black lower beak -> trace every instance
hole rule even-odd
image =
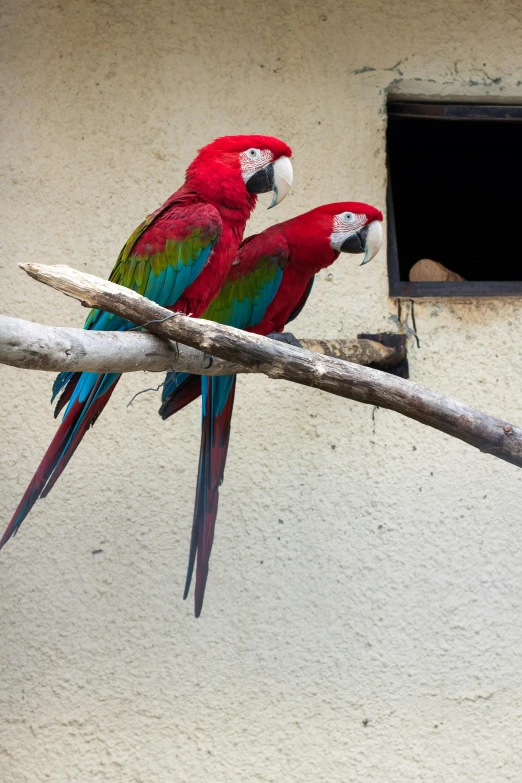
[[[368,231],[368,226],[365,226],[359,230],[355,232],[342,243],[340,250],[345,253],[358,254],[364,253],[366,250],[366,243]]]
[[[251,194],[259,194],[269,192],[274,189],[274,175],[273,164],[269,162],[269,164],[252,175],[246,182],[246,189]]]

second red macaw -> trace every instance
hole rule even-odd
[[[237,258],[220,292],[200,317],[263,335],[281,331],[300,313],[308,298],[317,272],[333,263],[341,253],[364,254],[362,265],[371,260],[380,248],[382,240],[382,213],[372,206],[357,202],[340,202],[322,206],[247,238],[240,247]],[[202,433],[196,497],[189,560],[184,596],[187,597],[195,563],[196,567],[195,608],[196,618],[201,613],[217,514],[219,491],[225,468],[235,390],[236,376],[198,376],[169,372],[165,383],[160,413],[165,420],[202,394]]]

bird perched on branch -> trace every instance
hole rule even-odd
[[[274,137],[259,135],[224,136],[203,147],[188,168],[183,186],[135,230],[122,250],[109,279],[133,290],[169,309],[200,316],[218,292],[236,256],[246,223],[257,201],[257,194],[273,191],[272,207],[286,196],[292,184],[291,150],[285,143]],[[107,403],[120,377],[114,373],[61,373],[54,383],[52,401],[61,393],[54,415],[66,408],[63,420],[0,542],[0,549],[17,530],[38,498],[46,496],[67,464],[87,430],[95,421]],[[94,308],[86,320],[85,329],[120,331],[132,328],[133,324],[115,315]]]
[[[334,262],[341,253],[364,254],[362,265],[371,260],[380,248],[382,240],[382,213],[374,207],[358,202],[340,202],[319,207],[297,217],[269,228],[245,240],[219,294],[203,313],[203,318],[263,335],[282,331],[302,310],[309,296],[316,273]],[[236,379],[234,375],[211,377],[169,373],[164,384],[163,399],[160,413],[165,420],[202,394],[202,433],[195,506],[189,560],[184,597],[188,595],[194,567],[196,564],[195,615],[200,616],[208,572],[218,506],[219,487],[222,483],[228,447]]]

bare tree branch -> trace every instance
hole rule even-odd
[[[69,371],[105,372],[162,371],[173,369],[186,373],[218,375],[253,371],[242,365],[234,365],[194,349],[148,333],[87,331],[81,329],[45,326],[20,319],[0,315],[0,363],[27,369],[45,370],[54,372]],[[360,364],[388,367],[398,364],[404,357],[401,353],[371,340],[335,340],[331,341],[297,340],[292,335],[292,342],[306,349],[331,355]],[[281,335],[273,335],[272,339],[279,339]]]
[[[170,312],[134,292],[110,282],[63,266],[29,264],[20,265],[29,275],[81,301],[85,306],[101,308],[121,316],[154,333],[213,354],[220,358],[247,366],[272,378],[285,379],[368,404],[388,408],[459,439],[483,451],[518,466],[522,466],[522,430],[504,421],[491,417],[457,401],[419,385],[386,373],[310,352],[236,329]]]

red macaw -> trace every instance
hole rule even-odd
[[[168,309],[200,316],[218,292],[236,256],[246,223],[257,201],[257,194],[274,191],[271,207],[277,204],[287,195],[292,183],[291,150],[285,143],[273,137],[259,135],[224,136],[203,147],[188,168],[184,185],[135,230],[122,250],[109,279],[134,290]],[[55,411],[55,416],[66,406],[63,420],[0,542],[0,549],[17,530],[38,498],[46,496],[65,467],[87,430],[95,421],[107,403],[120,377],[117,373],[61,373],[54,382],[52,402],[61,391]],[[125,331],[133,327],[132,323],[109,313],[94,309],[87,318],[84,329]]]
[[[334,262],[341,253],[364,253],[362,265],[371,260],[380,248],[382,240],[382,213],[374,207],[359,202],[341,202],[322,206],[249,237],[243,242],[220,293],[203,313],[203,318],[264,335],[282,331],[302,310],[310,293],[316,273]],[[217,514],[219,487],[222,482],[228,446],[235,388],[235,376],[198,376],[170,372],[165,382],[160,414],[166,419],[202,394],[203,413],[201,447],[189,562],[184,594],[187,598],[196,559],[195,615],[201,613]]]

